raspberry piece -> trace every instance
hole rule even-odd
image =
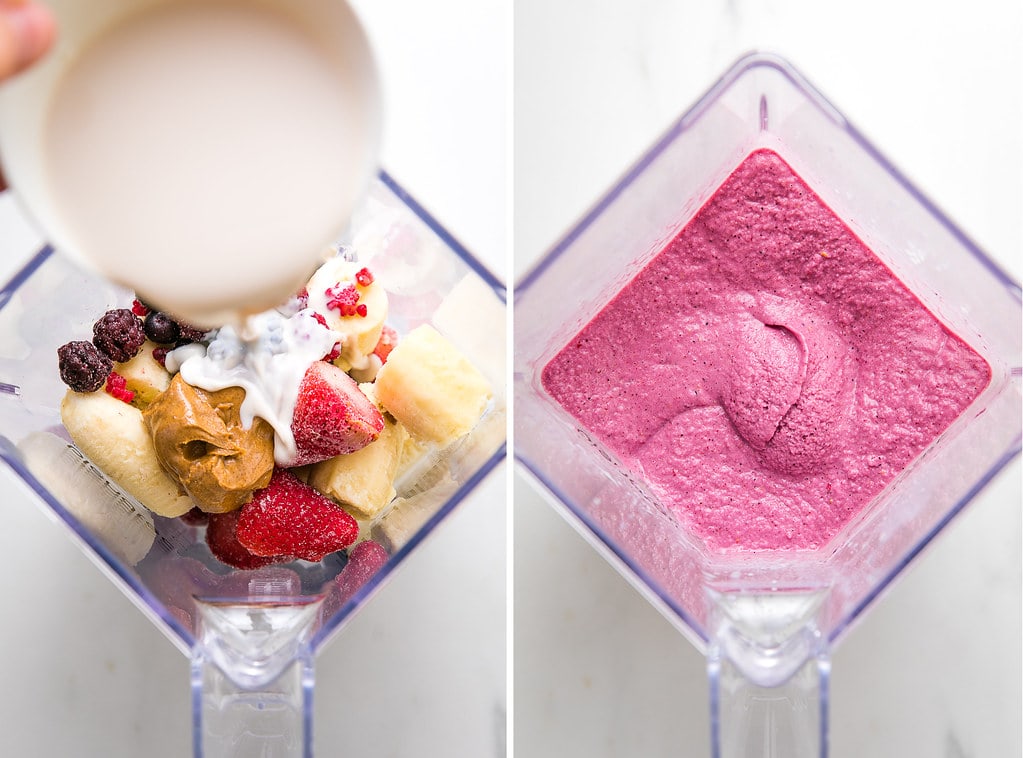
[[[110,358],[100,352],[92,343],[84,341],[72,341],[57,349],[60,377],[72,389],[78,392],[92,392],[102,388],[113,367],[113,363]]]
[[[346,601],[374,575],[387,561],[389,557],[385,549],[378,543],[371,540],[361,542],[350,550],[348,562],[335,579],[342,604]]]
[[[106,379],[105,391],[117,399],[129,404],[134,400],[135,393],[127,388],[127,384],[126,379],[115,371],[111,371]]]
[[[162,344],[175,344],[180,337],[181,330],[177,322],[165,312],[152,311],[145,317],[144,330],[147,337],[154,342]]]
[[[343,316],[348,316],[353,315],[360,296],[354,285],[350,283],[343,284],[338,283],[324,291],[327,300],[327,308],[337,310]]]
[[[373,283],[374,279],[373,275],[367,268],[363,267],[355,275],[355,279],[358,284],[363,287],[367,287]]]
[[[332,362],[340,356],[342,348],[342,342],[336,342],[332,349],[328,354],[324,356],[322,360],[326,362]]]
[[[139,299],[135,298],[132,303],[131,310],[136,316],[143,318],[149,314],[151,309],[143,302]]]
[[[398,335],[395,329],[385,324],[382,330],[381,335],[373,352],[381,361],[381,363],[386,363],[387,358],[398,342]]]
[[[237,531],[242,509],[220,514],[210,514],[206,532],[206,542],[213,555],[223,563],[238,569],[249,570],[277,563],[288,562],[294,558],[289,555],[256,556],[239,542]]]
[[[153,349],[152,354],[153,357],[161,366],[166,367],[166,358],[169,351],[166,347],[158,347]]]
[[[270,555],[289,554],[308,561],[319,562],[326,555],[346,548],[357,538],[358,525],[354,518],[329,499],[285,469],[276,469],[268,486],[255,492],[251,501],[242,507],[237,528],[237,537],[240,544],[255,555]]]
[[[93,326],[93,344],[102,352],[115,362],[126,362],[138,353],[146,339],[145,332],[138,317],[129,309],[114,309],[106,312]]]

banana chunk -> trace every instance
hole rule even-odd
[[[470,431],[483,414],[492,396],[492,390],[486,379],[450,342],[431,326],[424,324],[411,331],[395,347],[376,377],[376,400],[416,438],[445,446]]]
[[[359,276],[364,267],[337,256],[323,264],[315,273],[307,285],[308,306],[323,316],[329,328],[343,335],[340,356],[333,362],[345,371],[352,369],[366,369],[370,364],[372,354],[380,338],[388,312],[388,299],[385,289],[370,276],[368,280]],[[346,315],[343,308],[348,304],[353,304],[364,312]],[[358,298],[350,303],[349,298]]]
[[[154,401],[169,386],[171,377],[169,372],[153,356],[153,350],[159,346],[147,340],[138,354],[130,360],[116,365],[115,369],[126,381],[127,388],[135,393],[136,399],[134,404],[144,408]]]
[[[395,496],[394,481],[404,441],[407,435],[402,426],[385,417],[384,427],[377,439],[365,447],[353,453],[340,455],[312,466],[309,473],[309,484],[338,502],[356,518],[362,520],[373,520],[386,508]]]
[[[151,511],[165,517],[177,517],[189,511],[194,504],[190,497],[180,493],[178,485],[161,469],[152,440],[139,410],[111,396],[102,390],[90,393],[80,393],[68,390],[61,404],[61,418],[66,429],[80,451],[119,486]]]

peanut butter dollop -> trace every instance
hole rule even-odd
[[[142,414],[152,435],[158,459],[167,472],[194,499],[201,510],[211,513],[222,513],[237,509],[251,499],[253,491],[268,486],[274,465],[273,428],[258,416],[249,429],[244,429],[239,412],[246,392],[237,386],[211,392],[192,386],[176,375],[168,387]]]

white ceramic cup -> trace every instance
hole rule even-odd
[[[207,326],[237,319],[242,300],[247,313],[279,304],[308,275],[324,248],[342,232],[350,215],[377,170],[380,126],[379,80],[369,44],[360,22],[344,0],[213,0],[219,3],[259,5],[288,15],[344,69],[351,86],[344,96],[353,100],[351,111],[368,138],[362,143],[353,165],[323,166],[336,180],[329,194],[338,214],[319,234],[323,244],[309,248],[307,258],[294,254],[281,260],[263,261],[257,271],[245,271],[246,283],[238,284],[230,262],[217,259],[241,253],[182,250],[169,266],[194,257],[196,287],[190,291],[187,303],[178,295],[177,315]],[[10,187],[49,241],[58,251],[159,302],[161,281],[141,281],[139,272],[127,277],[123,269],[103,261],[71,231],[66,212],[56,201],[43,138],[56,90],[84,47],[104,32],[130,15],[183,0],[46,0],[58,23],[58,38],[54,49],[32,69],[0,85],[0,160]],[[225,303],[216,288],[201,280],[208,268],[214,281],[230,282],[233,302]],[[271,148],[285,155],[308,147],[283,138]],[[268,185],[266,193],[286,191]],[[104,192],[102,182],[97,180],[95,192]],[[225,91],[225,99],[237,95]]]

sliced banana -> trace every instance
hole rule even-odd
[[[166,517],[180,516],[190,510],[194,504],[190,497],[180,493],[178,485],[161,469],[152,440],[138,409],[113,397],[102,390],[90,393],[80,393],[68,390],[61,404],[61,418],[66,429],[79,450],[119,486],[151,511]]]
[[[153,356],[153,350],[160,347],[154,343],[147,340],[137,355],[127,362],[116,364],[115,369],[126,381],[127,388],[135,393],[135,400],[133,404],[143,408],[147,406],[169,386],[170,380],[170,373]]]
[[[328,261],[319,268],[307,284],[308,306],[323,316],[329,328],[343,335],[341,352],[335,363],[344,370],[367,368],[372,354],[379,340],[388,312],[387,292],[375,280],[365,286],[357,281],[357,273],[364,268],[361,264],[348,261],[340,256]],[[350,285],[354,286],[358,296],[358,305],[365,305],[366,315],[342,315],[338,307],[331,304],[334,294]]]

